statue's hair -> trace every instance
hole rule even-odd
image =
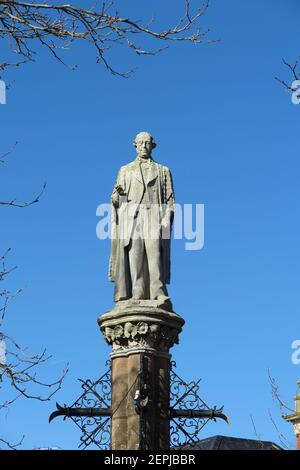
[[[157,145],[153,136],[148,132],[143,131],[139,133],[138,133],[135,138],[133,142],[134,147],[136,147],[136,143],[138,138],[141,136],[147,135],[151,140],[152,145],[152,149],[154,149]]]

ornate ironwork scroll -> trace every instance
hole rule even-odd
[[[78,379],[84,392],[80,396],[70,407],[57,405],[57,410],[51,414],[49,421],[60,415],[64,417],[64,421],[68,416],[78,426],[81,431],[80,444],[78,447],[83,450],[90,446],[98,448],[102,450],[110,450],[111,418],[111,374],[110,361],[106,365],[109,367],[106,373],[95,382],[93,382],[89,379],[85,380]]]
[[[94,383],[89,379],[80,381],[83,392],[75,402],[69,407],[56,404],[57,408],[50,416],[49,422],[58,416],[68,417],[78,426],[81,431],[80,443],[79,448],[83,450],[90,446],[105,450],[110,450],[111,422],[112,414],[111,403],[111,371],[110,362],[107,362],[108,371]],[[223,414],[223,408],[210,408],[202,399],[199,394],[199,381],[185,382],[174,370],[176,366],[175,362],[170,362],[170,405],[169,409],[170,431],[170,447],[178,449],[195,446],[199,440],[199,433],[209,420],[214,420],[218,418],[228,421],[227,417]],[[140,388],[135,395],[134,400],[135,410],[140,416],[141,448],[150,449],[145,418],[144,414],[149,397],[149,378],[147,373],[148,367],[141,356]]]
[[[170,447],[179,449],[188,446],[195,446],[199,440],[199,433],[209,420],[216,420],[216,418],[220,418],[228,422],[227,418],[223,413],[223,407],[219,409],[215,408],[210,408],[199,395],[199,385],[201,380],[196,381],[186,382],[175,372],[176,363],[172,360],[170,368]]]

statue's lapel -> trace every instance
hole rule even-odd
[[[144,185],[141,169],[139,162],[135,162],[134,166],[133,171],[135,177],[140,183]]]
[[[135,177],[140,183],[144,185],[144,181],[143,179],[140,162],[139,161],[135,161],[133,167],[133,173]],[[147,181],[145,181],[146,184],[148,184],[158,177],[158,172],[157,165],[153,162],[150,168],[148,173],[148,177]]]

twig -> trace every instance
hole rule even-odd
[[[271,387],[272,395],[272,397],[275,403],[279,408],[282,416],[288,412],[293,412],[293,409],[289,407],[286,403],[281,397],[279,391],[279,387],[276,381],[271,375],[271,373],[269,369],[268,370],[268,375]]]
[[[23,441],[25,437],[24,434],[21,439],[18,443],[13,444],[6,440],[2,438],[0,438],[0,442],[2,442],[6,447],[7,448],[11,450],[15,450],[22,445]],[[1,446],[0,448],[1,450]]]
[[[292,448],[291,442],[282,434],[277,425],[269,409],[268,412],[271,421],[274,427],[277,432],[279,440],[282,446],[287,450]]]
[[[44,184],[41,191],[39,192],[37,196],[32,199],[31,201],[23,202],[18,202],[16,198],[13,199],[8,201],[0,201],[0,205],[5,206],[9,206],[17,208],[26,208],[30,206],[39,202],[44,193],[46,187],[46,183],[44,183]]]

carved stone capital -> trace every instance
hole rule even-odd
[[[98,323],[107,343],[112,346],[113,352],[119,352],[139,348],[153,349],[159,352],[168,352],[171,347],[179,342],[179,336],[185,321],[177,314],[145,303],[145,305],[140,301],[139,305],[129,304],[125,306],[116,305],[114,309],[98,318]]]

